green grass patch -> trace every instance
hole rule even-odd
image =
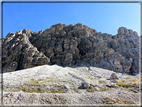
[[[43,81],[45,79],[38,79],[38,81]]]
[[[12,90],[6,89],[3,91],[8,92],[19,92],[21,90],[17,89],[14,90],[10,89]]]
[[[100,84],[105,83],[105,81],[99,81]]]
[[[21,88],[22,91],[26,91],[26,88],[24,87]]]
[[[131,87],[135,87],[140,85],[138,84],[131,84],[130,81],[125,81],[127,82],[122,82],[116,83],[117,86],[126,87],[126,88]]]
[[[52,93],[65,93],[67,91],[57,90],[58,89],[54,90],[53,89]]]
[[[22,87],[21,90],[28,93],[32,93],[36,92],[37,93],[44,93],[44,91],[36,89],[27,89],[26,87]]]
[[[117,98],[117,101],[121,102],[119,103],[121,104],[125,104],[121,99]]]
[[[41,82],[40,81],[40,85],[44,85],[48,82],[50,82],[50,80],[45,80]]]
[[[104,88],[100,91],[108,91],[109,89],[107,86],[106,88]]]
[[[87,92],[94,92],[94,90],[90,89],[86,89]]]
[[[31,85],[38,86],[46,85],[44,84],[51,81],[48,79],[49,80],[40,79],[36,80],[32,79],[23,83],[26,85],[29,86]]]

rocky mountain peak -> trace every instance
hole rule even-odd
[[[120,27],[118,30],[118,34],[128,34],[129,36],[129,34],[138,36],[138,33],[137,32],[130,29],[128,29],[124,27]]]
[[[15,33],[9,33],[3,40],[3,45],[2,50],[3,48],[2,62],[3,72],[9,72],[28,68],[41,65],[48,64],[57,64],[63,66],[69,66],[86,64],[86,65],[99,67],[108,69],[116,72],[139,73],[139,57],[138,59],[139,53],[139,38],[136,32],[121,26],[118,30],[118,34],[114,36],[110,34],[98,32],[94,29],[80,23],[78,23],[75,25],[66,25],[62,23],[58,23],[60,24],[53,25],[48,29],[39,31],[38,33],[32,31],[28,29],[25,29]]]

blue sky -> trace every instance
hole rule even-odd
[[[67,25],[72,24],[74,25],[78,23],[81,23],[90,27],[91,28],[95,29],[99,32],[106,33],[114,35],[118,34],[117,33],[118,28],[122,26],[135,31],[140,35],[140,4],[138,3],[3,3],[3,37],[4,37],[10,32],[16,32],[22,30],[26,28],[36,32],[50,28],[53,25],[59,23],[63,23]]]

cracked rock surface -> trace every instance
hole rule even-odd
[[[25,29],[15,33],[9,33],[6,37],[1,40],[3,41],[2,48],[3,52],[2,57],[2,62],[3,72],[8,72],[25,69],[46,64],[54,65],[55,64],[63,66],[67,66],[80,65],[83,63],[89,64],[91,66],[99,67],[115,71],[116,72],[122,72],[134,74],[139,72],[139,38],[140,38],[136,32],[132,30],[128,29],[124,27],[120,27],[118,30],[118,34],[114,35],[98,32],[94,29],[92,29],[87,26],[80,23],[73,25],[67,25],[61,23],[53,25],[48,29],[39,31],[38,33]]]

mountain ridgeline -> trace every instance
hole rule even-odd
[[[121,26],[118,30],[118,34],[113,36],[109,34],[98,32],[94,29],[92,29],[87,26],[80,23],[73,25],[67,25],[60,23],[55,25],[54,25],[44,31],[42,30],[37,33],[26,29],[20,31],[15,33],[10,33],[3,39],[2,50],[3,50],[2,57],[2,66],[3,72],[9,72],[29,68],[46,64],[52,64],[50,65],[56,64],[62,66],[71,66],[75,65],[79,66],[84,64],[88,66],[93,66],[107,69],[112,70],[116,72],[120,72],[131,73],[131,74],[140,72],[139,71],[139,38],[137,32],[131,30]]]

